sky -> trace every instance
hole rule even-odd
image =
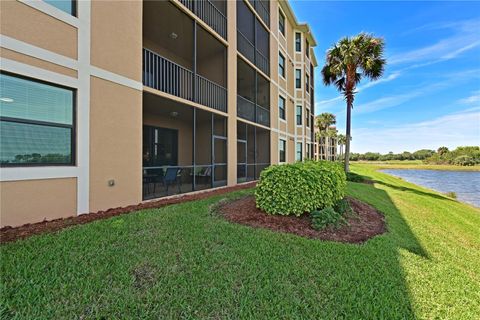
[[[411,151],[422,149],[436,149],[441,146],[452,148],[463,145],[480,145],[480,2],[414,1],[337,1],[291,0],[290,3],[299,21],[309,23],[317,43],[315,53],[319,64],[315,72],[315,113],[330,112],[336,114],[339,133],[345,133],[346,104],[343,98],[334,87],[326,87],[321,80],[321,69],[325,62],[325,52],[342,37],[355,35],[363,31],[384,38],[386,44],[385,53],[387,64],[383,78],[374,82],[362,81],[358,86],[352,114],[352,152],[377,152],[381,153]]]

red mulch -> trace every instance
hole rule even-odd
[[[355,214],[348,219],[348,224],[337,229],[333,228],[327,228],[319,231],[312,228],[310,218],[307,213],[299,217],[293,216],[269,215],[257,208],[254,197],[249,196],[219,206],[217,211],[229,221],[259,228],[265,228],[280,232],[291,233],[304,237],[341,242],[356,243],[362,243],[375,236],[386,232],[386,228],[384,217],[381,213],[371,206],[353,198],[347,198]]]
[[[115,216],[134,212],[142,209],[157,208],[163,207],[169,205],[198,200],[235,191],[254,187],[257,182],[253,182],[230,187],[226,187],[204,191],[196,193],[183,195],[144,202],[136,205],[114,208],[103,211],[65,218],[31,224],[27,224],[17,227],[4,227],[0,229],[0,244],[14,241],[38,234],[57,231],[70,226],[81,224],[85,224],[96,220],[105,219]]]

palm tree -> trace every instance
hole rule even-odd
[[[448,153],[449,149],[447,147],[443,146],[441,148],[440,146],[437,150],[437,152],[441,157],[444,154]]]
[[[384,40],[365,33],[361,33],[353,37],[345,37],[327,51],[326,59],[326,63],[322,70],[323,80],[325,85],[334,85],[344,95],[347,105],[345,163],[345,171],[349,172],[350,141],[351,139],[351,110],[353,107],[356,86],[361,80],[364,77],[374,80],[379,79],[383,74],[386,61],[383,57],[384,47]]]
[[[346,136],[342,134],[338,134],[337,138],[337,142],[340,148],[340,157],[343,158],[343,147],[346,143]]]
[[[323,113],[315,117],[315,125],[319,130],[316,136],[317,142],[318,140],[319,145],[321,145],[322,138],[328,139],[327,138],[329,135],[329,129],[332,125],[336,124],[336,117],[334,114],[330,113]],[[322,158],[323,160],[323,156],[322,154]]]
[[[319,115],[318,115],[315,120],[316,120],[315,124],[319,129],[319,131],[327,131],[329,127],[335,124],[336,124],[336,117],[334,114],[330,113],[323,113]]]

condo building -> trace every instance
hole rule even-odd
[[[271,164],[290,163],[314,157],[314,69],[317,64],[313,50],[316,43],[308,25],[298,22],[287,1],[269,0],[76,1],[6,0],[0,3],[0,227],[15,226],[100,211],[173,195],[239,184],[258,179],[261,171]]]
[[[338,157],[337,155],[338,139],[336,136],[325,136],[325,134],[321,134],[320,128],[316,127],[314,129],[315,137],[313,158],[316,160],[336,161]],[[332,126],[328,129],[332,132],[337,132],[336,126]]]

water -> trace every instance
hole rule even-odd
[[[381,171],[395,176],[400,177],[406,181],[432,189],[442,193],[451,192],[455,192],[459,201],[465,202],[480,208],[480,172],[464,171],[425,170],[409,169],[386,169]]]

